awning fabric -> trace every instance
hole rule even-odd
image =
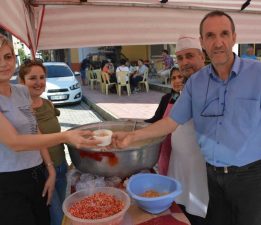
[[[235,21],[238,43],[260,43],[261,35],[261,0],[252,0],[250,4],[245,10],[239,11],[245,0],[214,0],[193,0],[189,1],[179,0],[169,0],[165,5],[156,0],[137,0],[133,1],[123,0],[89,0],[86,2],[80,2],[80,0],[40,0],[36,1],[22,0],[1,0],[0,5],[0,26],[6,29],[22,40],[35,51],[37,49],[54,49],[95,46],[133,45],[144,44],[151,44],[174,43],[181,34],[199,35],[199,25],[200,21],[207,12],[217,9],[223,10],[229,13]]]

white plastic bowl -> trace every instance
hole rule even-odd
[[[96,146],[106,146],[110,144],[111,142],[112,133],[114,133],[110,130],[104,129],[101,129],[93,131],[93,138],[100,141],[102,142]]]
[[[63,203],[63,210],[65,215],[70,219],[71,223],[71,225],[118,225],[122,224],[125,215],[130,205],[130,197],[123,191],[117,188],[109,187],[98,187],[94,189],[85,189],[74,193],[67,197]],[[111,216],[101,219],[92,219],[94,220],[86,219],[81,219],[74,216],[69,212],[69,209],[73,203],[77,202],[88,196],[98,192],[101,192],[112,195],[117,199],[123,201],[124,205],[124,208],[119,212]]]

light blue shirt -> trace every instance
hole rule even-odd
[[[139,66],[138,72],[138,76],[139,75],[143,77],[144,73],[148,70],[148,67],[147,66],[143,64],[140,68]]]
[[[249,55],[245,54],[241,56],[241,58],[250,59],[257,60],[258,59],[257,56],[253,55]]]
[[[211,65],[205,67],[196,73],[188,80],[180,97],[175,104],[171,112],[171,118],[179,124],[183,124],[193,116],[198,142],[206,161],[211,164],[217,166],[242,166],[261,159],[261,63],[257,61],[241,59],[235,55],[235,60],[228,79],[223,81],[216,75]],[[206,117],[210,115],[216,115],[216,117]]]

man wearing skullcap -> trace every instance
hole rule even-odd
[[[175,132],[172,133],[171,138],[171,153],[169,159],[168,176],[175,178],[181,182],[183,190],[182,194],[176,197],[175,202],[179,204],[192,225],[205,225],[207,224],[205,219],[207,211],[207,207],[209,198],[208,191],[207,182],[206,163],[200,151],[200,149],[196,141],[194,124],[192,119],[177,128]],[[176,56],[179,69],[183,76],[187,79],[200,69],[204,67],[205,58],[200,43],[199,38],[192,37],[187,35],[183,35],[177,40],[176,47]]]

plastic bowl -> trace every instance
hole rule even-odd
[[[131,177],[128,182],[127,186],[127,190],[129,194],[136,202],[139,207],[148,212],[153,214],[157,214],[162,212],[168,209],[172,204],[176,197],[182,193],[181,185],[178,181],[174,179],[169,177],[156,174],[145,173],[143,174],[138,174]],[[153,190],[162,193],[169,193],[158,197],[143,197],[140,195],[149,190]]]
[[[101,143],[96,146],[106,146],[110,144],[111,143],[112,133],[114,133],[110,130],[106,129],[101,129],[93,131],[94,137],[93,135],[94,139],[101,141]]]
[[[130,205],[130,197],[123,191],[119,189],[111,187],[97,187],[97,188],[90,190],[87,189],[76,192],[67,197],[63,203],[63,210],[65,215],[70,219],[71,223],[71,225],[119,225],[123,222],[124,216],[126,213]],[[74,216],[68,211],[72,204],[79,201],[84,198],[97,192],[101,192],[106,193],[112,195],[118,199],[123,201],[124,205],[124,208],[119,212],[118,213],[108,217],[101,219],[92,219],[94,220],[87,219],[81,219]]]

